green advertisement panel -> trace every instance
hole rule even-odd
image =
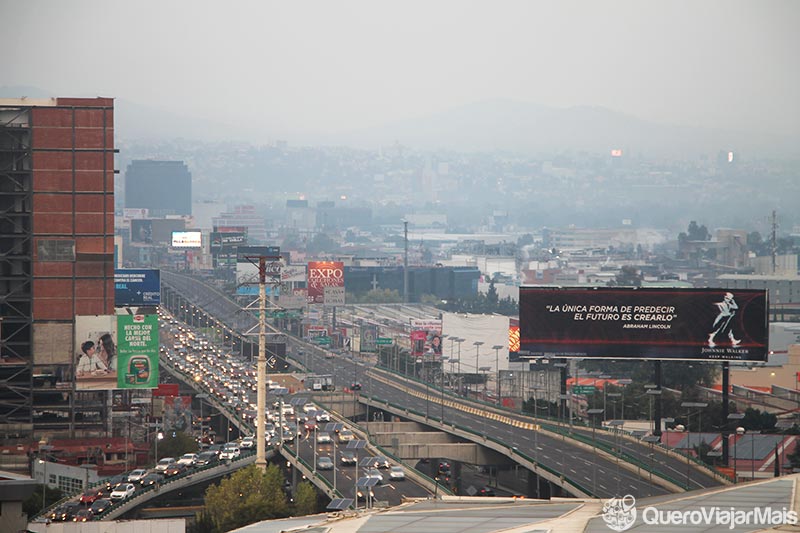
[[[119,389],[156,388],[158,383],[159,328],[157,314],[147,315],[137,314],[135,315],[118,315],[117,320],[118,354],[117,377]]]

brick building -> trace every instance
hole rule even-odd
[[[0,98],[0,439],[26,438],[36,434],[84,435],[102,431],[108,418],[108,391],[76,392],[73,382],[75,357],[74,344],[75,315],[112,315],[114,311],[114,110],[112,98],[56,98],[36,100]]]

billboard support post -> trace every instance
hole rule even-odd
[[[719,427],[724,427],[728,423],[729,407],[729,391],[730,387],[729,378],[729,362],[725,361],[722,365],[722,419]],[[722,465],[729,466],[729,442],[727,437],[722,439]]]
[[[661,395],[657,395],[655,399],[654,422],[654,429],[653,434],[656,436],[661,436],[662,403]],[[658,391],[662,389],[662,360],[654,360],[654,382]]]

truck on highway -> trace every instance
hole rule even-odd
[[[305,382],[305,387],[309,390],[317,392],[323,391],[330,392],[335,391],[334,379],[332,375],[311,375],[306,377]]]

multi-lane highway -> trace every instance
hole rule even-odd
[[[368,373],[369,366],[359,361],[337,355],[333,358],[327,357],[324,350],[287,336],[287,354],[316,373],[334,375],[340,388],[358,380],[363,386],[362,394],[421,412],[493,437],[522,452],[544,466],[558,472],[599,496],[631,493],[641,497],[668,493],[667,487],[677,490],[685,486],[688,470],[689,488],[698,488],[719,485],[721,480],[686,463],[684,458],[656,446],[624,437],[620,438],[603,431],[595,431],[594,438],[601,442],[600,450],[578,442],[569,434],[557,435],[549,431],[533,431],[499,421],[482,413],[482,405],[469,410],[450,408],[452,402],[436,403],[430,397],[439,393],[420,384],[408,383],[394,377],[382,378],[378,383],[375,371]],[[255,319],[244,317],[238,305],[213,288],[186,276],[163,272],[162,280],[224,323],[250,327],[255,324]],[[586,441],[592,441],[591,429],[572,429]],[[603,452],[619,450],[624,454],[622,460]],[[507,412],[504,416],[518,420],[532,420]],[[457,402],[466,405],[472,403],[460,397]],[[633,467],[629,466],[627,456],[637,465]]]

